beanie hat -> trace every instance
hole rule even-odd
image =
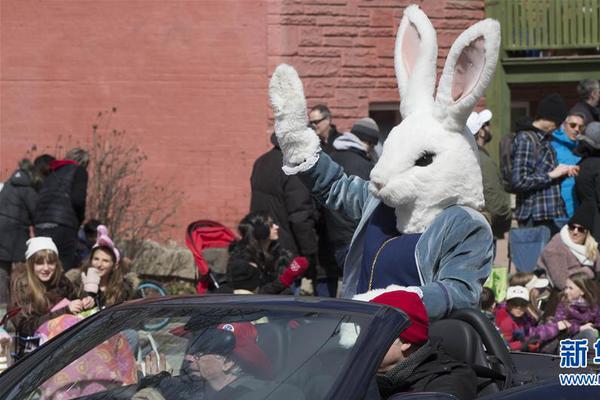
[[[353,125],[350,131],[361,140],[375,145],[378,143],[380,133],[379,128],[377,124],[373,119],[369,118],[362,118]]]
[[[25,254],[25,258],[28,259],[32,256],[39,251],[44,250],[48,250],[53,252],[58,256],[58,250],[56,245],[50,237],[35,237],[30,239],[26,241],[27,247]]]
[[[492,119],[492,113],[489,109],[485,109],[480,112],[472,112],[469,116],[467,120],[466,124],[469,130],[473,135],[477,134],[484,124],[488,122]]]
[[[600,122],[595,121],[588,124],[585,129],[582,135],[578,135],[578,139],[585,142],[595,149],[600,151]]]
[[[115,257],[115,264],[118,264],[120,260],[120,253],[109,236],[108,235],[108,228],[104,225],[98,225],[97,230],[97,237],[96,242],[91,249],[93,250],[101,246],[110,248],[113,253]]]
[[[568,113],[567,105],[562,97],[557,93],[553,93],[546,96],[539,102],[537,110],[537,117],[549,120],[554,122],[558,127],[564,121]]]
[[[400,339],[404,342],[420,345],[428,340],[429,319],[424,305],[421,299],[417,293],[401,290],[386,292],[370,300],[370,302],[391,306],[399,309],[407,315],[410,321],[410,325],[399,335]]]
[[[574,224],[579,225],[585,228],[590,232],[593,228],[593,222],[595,218],[596,208],[594,204],[590,201],[586,201],[576,208],[572,217],[569,219],[568,224]]]

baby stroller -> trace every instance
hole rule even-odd
[[[222,283],[226,281],[226,275],[228,256],[228,248],[231,242],[236,239],[236,235],[229,229],[220,223],[210,220],[198,220],[188,225],[186,232],[186,245],[193,254],[197,270],[197,293],[202,294],[214,289],[218,289]]]
[[[10,351],[10,356],[13,361],[17,361],[25,356],[39,347],[41,338],[40,336],[23,336],[13,332],[12,338],[12,351]],[[21,312],[21,308],[17,307],[10,310],[4,315],[0,321],[0,328],[8,328],[7,326],[10,320]],[[8,354],[2,354],[2,357],[7,357]],[[4,344],[3,350],[6,350],[5,346],[8,344]],[[9,361],[3,359],[3,363]]]

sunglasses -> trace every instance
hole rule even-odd
[[[586,125],[581,124],[573,123],[575,122],[572,122],[568,123],[569,127],[573,129],[578,128],[581,130],[583,130],[585,126]]]
[[[584,234],[587,233],[587,229],[579,225],[572,224],[568,224],[568,226],[569,230],[573,231],[577,231]]]
[[[309,126],[315,126],[317,125],[324,120],[328,118],[327,117],[323,117],[323,118],[316,120],[309,121]]]

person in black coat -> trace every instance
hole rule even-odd
[[[579,143],[574,152],[582,157],[578,164],[580,169],[578,174],[575,179],[575,188],[576,194],[580,203],[589,202],[593,204],[596,211],[596,215],[588,217],[593,219],[593,225],[592,234],[595,240],[600,242],[600,122],[592,122],[586,128],[583,134],[578,137]]]
[[[354,300],[364,301],[391,306],[399,309],[404,312],[410,321],[410,325],[401,332],[399,336],[390,347],[379,366],[376,377],[377,385],[382,398],[386,399],[398,393],[413,392],[435,392],[451,394],[460,400],[470,400],[475,399],[477,391],[477,379],[474,370],[466,364],[455,359],[448,355],[437,341],[433,342],[429,339],[429,319],[424,304],[417,293],[405,290],[383,289],[373,291],[354,296]],[[348,348],[356,339],[356,330],[342,327],[341,332],[341,345]]]
[[[289,288],[295,280],[302,277],[308,267],[308,260],[304,257],[294,257],[287,251],[279,246],[278,239],[279,227],[268,213],[262,212],[252,212],[243,218],[238,227],[241,239],[231,243],[229,250],[229,257],[226,274],[227,282],[217,291],[222,292],[273,294],[291,294]]]
[[[251,176],[251,191],[250,212],[264,211],[270,214],[279,227],[279,246],[294,255],[308,257],[314,272],[314,264],[317,258],[318,244],[316,230],[316,225],[318,218],[318,213],[310,193],[297,176],[293,175],[286,175],[282,170],[282,153],[277,143],[276,136],[272,133],[271,140],[273,148],[258,158],[254,164]]]
[[[9,303],[10,297],[10,277],[13,262],[23,262],[25,258],[26,242],[29,238],[29,228],[32,224],[32,218],[37,199],[37,194],[33,186],[33,166],[29,160],[25,159],[19,163],[19,167],[4,185],[0,193],[0,307]]]
[[[319,238],[319,265],[315,291],[318,296],[329,297],[336,297],[338,279],[343,273],[344,262],[350,243],[358,222],[346,216],[341,212],[325,207],[321,207],[322,217],[318,226]],[[372,149],[378,144],[380,134],[378,126],[372,118],[363,118],[353,125],[351,131],[338,136],[333,143],[334,151],[330,154],[333,160],[342,166],[346,175],[355,175],[367,181],[374,164],[371,157]]]
[[[66,270],[78,267],[80,262],[77,256],[77,232],[85,217],[88,176],[86,169],[89,161],[89,154],[84,150],[77,147],[68,152],[63,160],[56,160],[51,163],[51,172],[45,180],[40,191],[38,202],[34,214],[34,226],[36,235],[51,237],[58,247],[61,262]]]

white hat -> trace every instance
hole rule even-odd
[[[472,112],[469,116],[467,120],[466,124],[470,132],[474,135],[478,132],[485,123],[489,122],[492,118],[492,113],[489,109],[485,109],[480,112]]]
[[[58,255],[58,250],[56,245],[50,237],[35,237],[30,239],[26,241],[27,247],[25,254],[26,259],[28,259],[32,256],[37,252],[41,250],[50,250]]]
[[[520,286],[510,286],[507,290],[506,296],[506,300],[517,299],[521,299],[527,301],[529,301],[529,291],[526,287]]]
[[[539,278],[535,275],[525,286],[529,291],[533,288],[539,288],[537,289],[545,288],[549,286],[549,280],[544,278]]]

